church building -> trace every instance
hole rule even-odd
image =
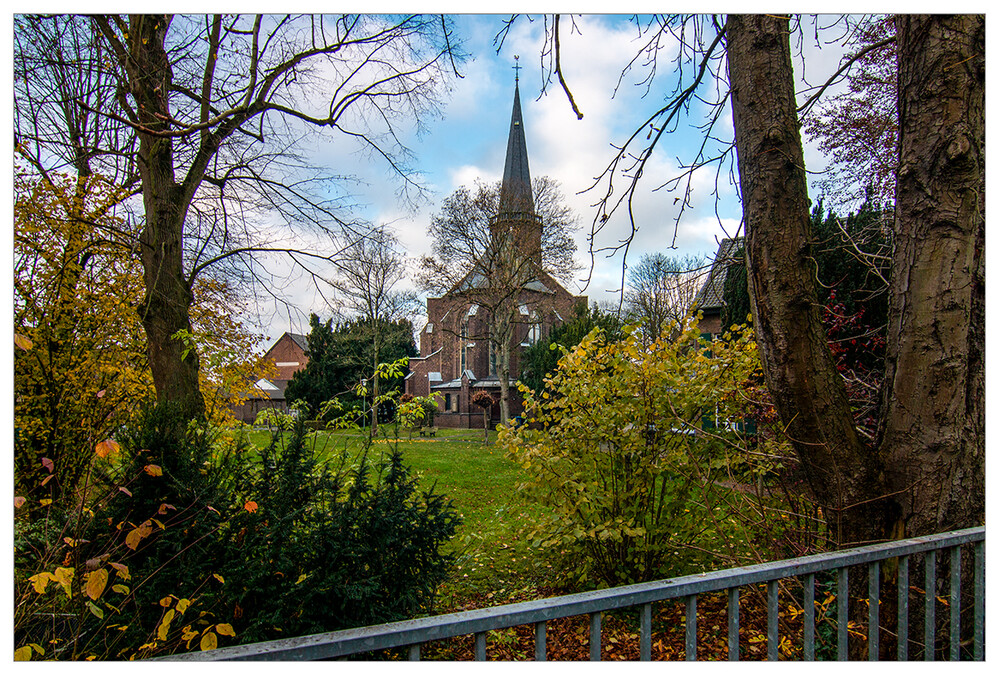
[[[419,397],[439,393],[435,425],[447,428],[483,428],[483,409],[471,403],[477,392],[486,391],[495,402],[489,416],[494,425],[500,418],[500,378],[505,369],[508,373],[510,414],[511,419],[523,411],[522,400],[516,388],[523,350],[547,334],[549,330],[571,316],[575,305],[588,302],[586,296],[574,296],[542,269],[542,221],[535,211],[518,80],[515,90],[511,123],[497,215],[490,221],[490,246],[474,269],[442,297],[427,299],[428,322],[420,336],[420,356],[410,359],[405,392]]]

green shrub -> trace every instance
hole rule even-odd
[[[90,492],[77,504],[29,503],[21,499],[15,524],[15,642],[19,657],[70,659],[146,657],[226,644],[234,637],[244,643],[406,618],[427,610],[452,561],[439,547],[453,536],[459,520],[449,499],[420,489],[397,451],[380,461],[343,455],[321,463],[307,435],[304,417],[298,419],[291,434],[275,434],[271,445],[259,453],[249,447],[244,431],[233,435],[217,429],[188,426],[185,433],[169,435],[184,419],[159,406],[145,413],[136,425],[122,431],[112,453],[94,459]]]
[[[695,321],[674,339],[662,338],[646,348],[630,329],[620,341],[608,342],[598,328],[565,354],[537,396],[524,387],[527,424],[514,428],[501,428],[499,442],[525,470],[524,488],[552,514],[534,531],[534,546],[562,554],[561,566],[572,580],[586,585],[615,585],[668,577],[705,562],[703,551],[737,547],[734,541],[722,541],[731,527],[726,517],[730,509],[717,495],[730,492],[718,486],[735,451],[727,432],[701,430],[702,416],[737,421],[742,415],[741,392],[758,367],[755,344],[748,329],[709,344],[700,340]]]
[[[247,642],[403,619],[428,610],[440,583],[445,579],[453,558],[440,552],[440,547],[454,535],[459,519],[449,499],[419,489],[397,450],[380,462],[373,462],[366,452],[353,461],[345,454],[321,466],[306,442],[304,424],[299,421],[285,446],[276,438],[264,453],[248,494],[253,496],[252,508],[233,520],[232,539],[226,549],[226,596],[244,618],[241,638]]]

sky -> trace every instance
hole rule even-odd
[[[576,32],[564,30],[562,64],[566,80],[584,118],[577,119],[565,95],[557,87],[542,95],[541,53],[544,36],[544,20],[519,18],[497,54],[495,39],[508,15],[454,15],[456,28],[469,57],[444,104],[442,117],[427,120],[425,133],[406,139],[429,191],[418,207],[396,197],[397,187],[382,165],[353,155],[351,167],[366,183],[354,189],[362,217],[376,224],[385,224],[396,233],[406,253],[415,260],[431,251],[426,227],[444,199],[460,186],[501,179],[514,92],[515,63],[519,63],[520,91],[532,176],[549,176],[560,182],[567,201],[578,217],[577,257],[582,269],[568,289],[596,301],[616,303],[622,280],[622,254],[590,257],[588,237],[596,213],[593,207],[599,192],[587,191],[614,156],[613,144],[620,144],[654,111],[661,107],[672,78],[671,51],[660,56],[660,70],[651,88],[639,83],[646,73],[638,65],[622,78],[622,72],[642,45],[637,26],[624,15],[585,15],[576,18]],[[693,204],[675,226],[677,194],[657,189],[697,147],[702,136],[695,126],[701,122],[704,110],[696,105],[675,131],[664,138],[650,164],[636,196],[634,212],[638,230],[628,253],[628,264],[634,265],[644,253],[712,257],[721,238],[739,235],[740,206],[726,169],[717,185],[713,168],[696,174]],[[271,342],[286,331],[307,333],[309,312],[330,317],[329,297],[316,292],[305,279],[292,282],[285,291],[295,310],[263,304],[255,308],[261,328]],[[819,83],[835,70],[842,50],[828,47],[820,50],[806,38],[804,68],[809,83]],[[622,209],[608,221],[595,241],[596,248],[616,245],[631,231],[628,216]],[[812,147],[806,147],[806,163],[811,170],[825,161]],[[731,138],[731,116],[725,113],[717,131],[723,137]],[[803,62],[795,62],[800,77]]]

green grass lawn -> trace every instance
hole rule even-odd
[[[409,437],[404,431],[398,439],[382,436],[373,443],[371,453],[374,460],[398,443],[405,462],[419,478],[421,487],[451,497],[463,521],[448,548],[457,558],[451,579],[442,587],[435,612],[455,611],[472,605],[497,604],[534,596],[535,589],[550,583],[551,567],[527,541],[526,535],[535,525],[541,514],[540,507],[527,501],[517,488],[521,470],[494,444],[496,433],[490,432],[489,440],[484,443],[482,431],[440,429],[436,438]],[[366,432],[316,432],[317,451],[326,454],[343,452],[358,453],[363,448]],[[252,431],[249,439],[258,447],[270,441],[269,431]],[[383,434],[394,435],[395,427],[383,426]]]

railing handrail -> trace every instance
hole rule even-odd
[[[689,575],[681,577],[461,612],[212,650],[165,657],[171,660],[213,661],[218,660],[321,660],[501,629],[566,617],[589,614],[772,581],[952,547],[985,540],[985,527],[981,526],[951,532],[748,566]]]

